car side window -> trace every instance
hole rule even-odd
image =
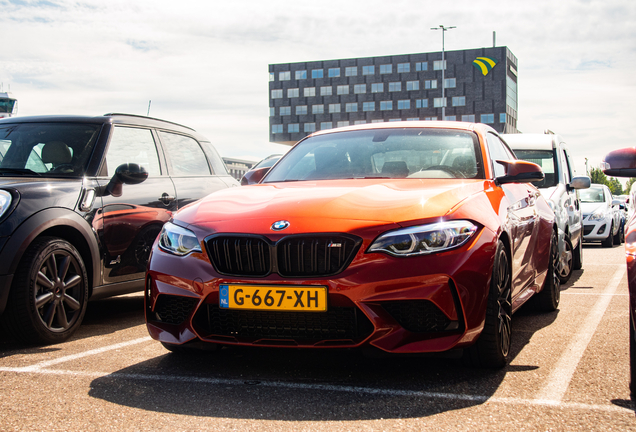
[[[209,175],[211,174],[207,159],[201,147],[197,141],[190,137],[178,134],[160,131],[159,134],[167,154],[169,161],[169,170],[171,175],[184,176]]]
[[[573,171],[570,162],[570,158],[568,153],[564,148],[563,152],[564,168],[565,180],[568,185],[571,181],[573,177]]]
[[[105,170],[107,176],[111,177],[119,165],[126,163],[135,163],[145,168],[150,176],[157,176],[161,175],[161,171],[155,142],[151,130],[147,129],[129,127],[115,126],[106,156],[106,160],[107,170]]]
[[[491,133],[487,134],[488,147],[488,151],[490,155],[492,161],[492,165],[495,175],[495,177],[499,177],[505,175],[505,168],[500,164],[495,161],[498,160],[512,160],[516,159],[498,137]]]

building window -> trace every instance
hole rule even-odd
[[[288,133],[295,133],[299,132],[299,124],[297,123],[295,124],[288,124]]]
[[[271,98],[274,99],[278,99],[283,97],[283,90],[281,89],[273,89],[275,90],[271,90]]]
[[[300,106],[296,106],[295,113],[297,115],[306,115],[307,113],[307,106],[305,105],[298,105]]]
[[[445,81],[445,88],[456,88],[456,78],[446,78]]]
[[[338,86],[337,87],[337,95],[344,95],[349,94],[349,86],[347,85],[340,85]]]
[[[387,64],[383,65],[380,65],[380,74],[388,74],[392,73],[392,64]]]
[[[400,73],[406,73],[410,72],[410,63],[399,63],[397,66],[397,72]]]
[[[389,85],[389,92],[401,91],[401,82],[390,82]]]
[[[291,79],[291,75],[290,71],[285,71],[283,72],[279,72],[279,81],[287,81]]]
[[[444,106],[445,108],[446,104],[446,99],[448,98],[434,98],[434,107],[436,108]]]
[[[456,116],[452,115],[454,116],[446,116],[445,119],[447,121],[456,121]]]
[[[321,105],[312,105],[312,114],[323,114],[324,112],[324,105],[320,104]]]
[[[424,121],[437,121],[437,117],[426,117],[425,116]]]
[[[332,124],[332,122],[321,122],[320,124],[320,128],[321,130],[330,129],[333,127]]]
[[[433,70],[442,70],[442,61],[440,60],[436,61],[434,61],[433,68]],[[445,59],[443,69],[447,69],[447,63]]]
[[[270,72],[269,75],[269,80],[270,82],[275,81],[275,74],[274,72]]]
[[[279,110],[279,115],[282,116],[291,115],[291,107],[280,107]]]
[[[416,102],[416,108],[428,108],[428,99],[417,99]]]
[[[374,66],[372,65],[368,66],[363,66],[362,69],[362,74],[365,75],[374,75]]]
[[[396,122],[403,121],[399,118],[393,118],[395,119],[390,119],[387,121],[392,122]]]
[[[418,90],[420,89],[419,85],[419,81],[407,81],[406,83],[406,87],[407,91]]]
[[[323,78],[323,69],[315,69],[313,70],[312,71],[312,79]]]
[[[354,86],[354,93],[357,94],[361,94],[366,93],[366,84],[357,84],[355,85]]]
[[[338,121],[337,123],[337,127],[343,127],[348,126],[350,125],[349,121]]]
[[[332,95],[332,87],[330,86],[322,86],[324,87],[320,87],[320,95],[323,96],[328,96]]]
[[[296,80],[307,79],[307,71],[305,70],[301,70],[299,71],[295,71],[295,78]]]
[[[381,93],[384,91],[383,88],[383,83],[372,83],[371,86],[371,92],[374,93]]]
[[[309,88],[304,88],[304,93],[303,91],[304,97],[312,97],[316,96],[316,88],[314,87],[307,87]]]
[[[340,77],[340,68],[329,68],[328,71],[328,77],[332,78],[335,77]]]
[[[357,67],[346,67],[345,70],[345,76],[357,76]]]
[[[375,102],[363,102],[363,107],[362,107],[364,112],[375,111]]]
[[[407,118],[406,121],[419,121],[419,118]]]
[[[329,104],[329,113],[340,113],[341,111],[341,104]]]
[[[499,116],[499,122],[502,123],[506,123],[506,113],[500,113]]]
[[[270,107],[269,110],[269,116],[275,116],[275,107]]]
[[[457,97],[452,97],[452,106],[465,106],[466,104],[466,100],[465,96],[459,96]]]
[[[437,80],[427,80],[423,82],[425,83],[425,89],[436,89],[437,87]]]
[[[398,109],[410,109],[410,100],[398,100],[398,104],[397,105]]]
[[[385,111],[392,110],[393,108],[392,101],[381,101],[380,104],[380,109],[381,111]]]
[[[416,71],[427,71],[428,69],[428,62],[417,62],[415,63]]]
[[[481,114],[480,118],[480,122],[483,123],[490,124],[494,123],[494,114]]]
[[[372,123],[382,123],[385,121],[382,119],[375,119],[370,122]]]
[[[358,104],[356,103],[346,103],[345,106],[345,111],[348,112],[357,112],[358,110]]]
[[[475,122],[475,115],[473,114],[469,115],[462,115],[461,117],[461,121],[468,122]]]
[[[297,88],[290,88],[289,90],[288,88],[287,96],[288,98],[292,98],[299,97],[299,89]]]
[[[366,124],[366,120],[356,120],[358,121],[354,121],[354,125]]]
[[[314,123],[305,123],[304,126],[304,132],[309,132],[309,133],[317,131],[316,130],[316,124]]]
[[[283,132],[283,125],[281,124],[274,124],[276,125],[272,125],[272,134],[281,133]]]

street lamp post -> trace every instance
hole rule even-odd
[[[456,28],[456,26],[452,26],[446,27],[443,25],[439,25],[439,27],[431,28],[431,30],[442,30],[442,67],[441,65],[442,73],[442,120],[445,120],[445,109],[446,105],[445,92],[445,60],[444,37],[444,33],[451,29]]]

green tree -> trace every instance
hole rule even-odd
[[[620,182],[617,178],[611,178],[609,181],[608,188],[609,186],[610,190],[614,196],[623,194],[622,184]]]
[[[631,189],[632,184],[635,182],[636,182],[636,178],[629,178],[626,184],[625,191],[626,194],[629,194]]]
[[[609,181],[607,177],[600,168],[592,168],[590,172],[591,183],[608,185],[609,187]]]

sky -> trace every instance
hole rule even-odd
[[[0,91],[11,91],[19,102],[18,115],[67,114],[98,115],[113,112],[147,115],[168,120],[190,126],[211,140],[221,155],[256,161],[272,153],[282,153],[290,147],[269,142],[268,64],[441,51],[441,32],[429,30],[440,25],[457,27],[445,33],[445,50],[491,47],[496,31],[496,46],[507,46],[518,59],[518,130],[529,134],[549,129],[563,136],[570,149],[578,174],[585,174],[585,159],[590,167],[598,167],[605,154],[614,149],[636,146],[632,128],[636,118],[636,0],[488,0],[458,0],[446,2],[427,0],[304,1],[272,0],[193,1],[135,0],[0,0]]]

